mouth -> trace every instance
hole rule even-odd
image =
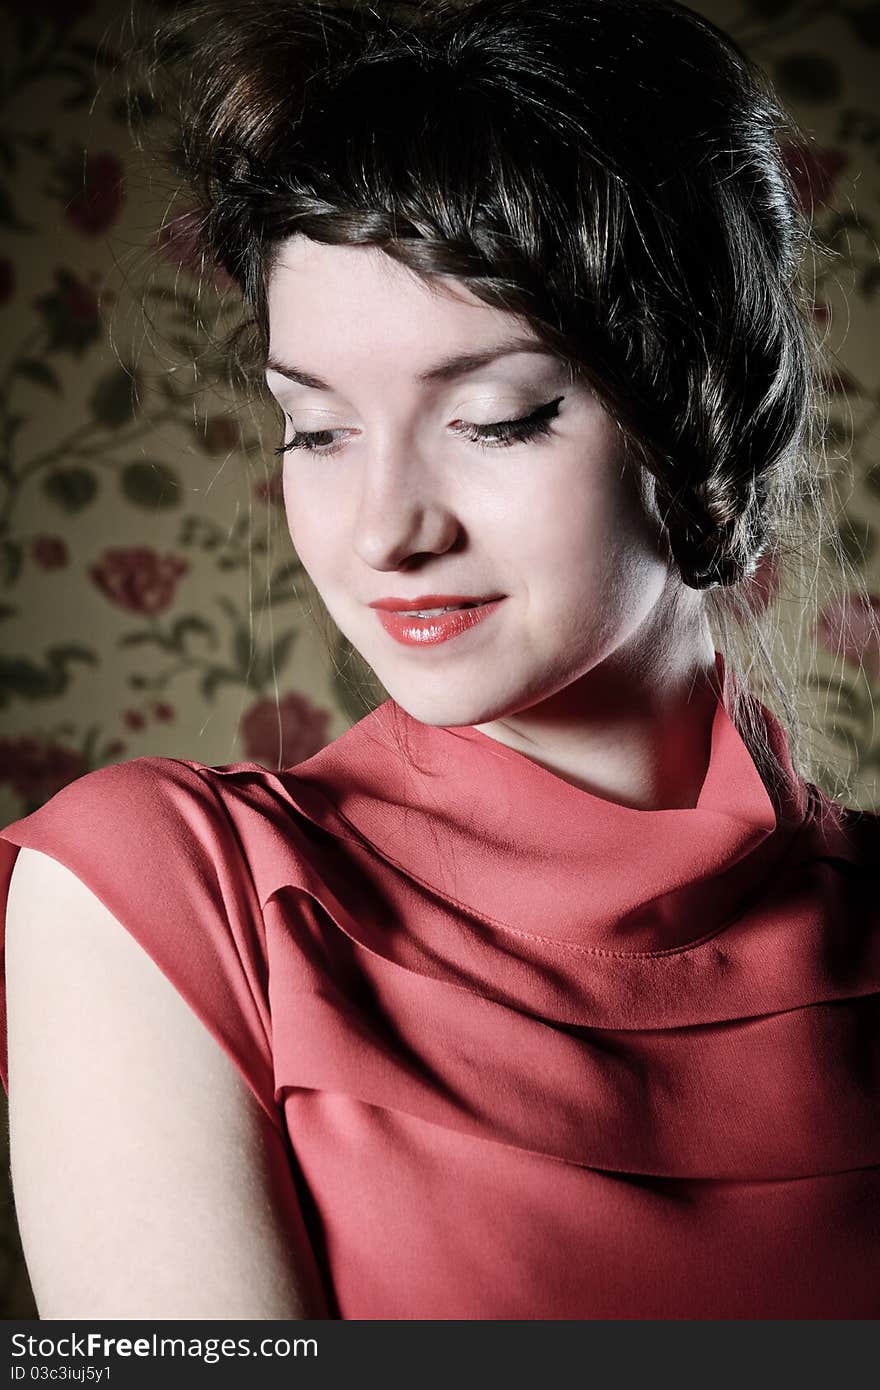
[[[467,609],[481,606],[481,601],[476,601],[471,603],[441,606],[431,608],[427,607],[386,610],[421,618],[429,618],[452,612],[463,611]]]
[[[368,606],[379,610],[409,614],[413,616],[432,617],[446,612],[477,607],[499,600],[503,595],[477,596],[469,596],[442,594],[426,594],[410,598],[390,597],[381,598],[371,602]]]
[[[425,647],[440,644],[462,635],[488,619],[502,604],[504,596],[485,598],[459,598],[454,602],[446,595],[446,603],[437,603],[439,596],[431,595],[415,600],[385,599],[368,605],[377,609],[377,616],[384,630],[395,640],[403,645]],[[426,598],[433,599],[431,604],[426,603]]]

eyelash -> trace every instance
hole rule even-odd
[[[558,414],[559,407],[565,396],[561,396],[540,406],[527,416],[515,420],[496,422],[485,425],[470,425],[457,431],[471,442],[482,448],[508,447],[514,444],[534,441],[552,434],[551,422]],[[343,447],[342,443],[320,445],[315,443],[321,436],[332,435],[334,430],[306,432],[295,431],[291,440],[275,449],[275,454],[280,456],[295,449],[324,456],[328,456],[337,452]]]

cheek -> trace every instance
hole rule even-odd
[[[604,558],[619,554],[626,545],[629,532],[629,518],[614,487],[609,486],[605,474],[588,459],[559,459],[518,500],[515,547],[524,560],[524,569],[564,577],[602,568]]]
[[[310,495],[310,490],[304,483],[301,475],[296,475],[295,466],[286,465],[283,475],[283,494],[288,531],[297,556],[309,575],[320,583],[334,549],[334,536],[332,528],[333,509],[324,499]]]
[[[592,455],[580,453],[558,458],[541,476],[540,485],[530,488],[521,503],[515,534],[510,535],[510,549],[536,602],[541,588],[556,610],[568,608],[583,619],[589,611],[594,622],[598,612],[607,605],[607,616],[641,605],[666,576],[666,567],[657,540],[656,527],[644,510],[631,474],[622,474],[618,454],[595,451]]]

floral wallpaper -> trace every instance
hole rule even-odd
[[[169,180],[136,151],[129,131],[113,27],[126,5],[103,0],[0,0],[0,326],[0,824],[18,818],[91,768],[145,754],[187,757],[216,765],[243,758],[278,767],[307,758],[366,711],[357,694],[357,659],[333,633],[330,650],[310,611],[309,588],[286,533],[270,413],[230,385],[222,340],[237,318],[235,291],[219,274],[206,300],[197,301],[192,225],[186,207],[171,206]],[[711,0],[693,6],[729,30],[771,75],[808,136],[806,144],[786,151],[822,242],[836,254],[817,282],[815,313],[828,332],[833,443],[852,462],[854,484],[837,520],[848,552],[865,573],[875,609],[880,610],[880,384],[876,343],[880,288],[880,127],[876,75],[880,33],[880,4],[823,0]],[[845,597],[825,607],[816,636],[842,700],[828,733],[856,758],[864,807],[880,805],[880,732],[872,715],[880,690],[880,646]],[[36,1316],[7,1183],[0,1194],[0,1297],[5,1318]],[[145,129],[157,118],[142,94],[133,115]],[[845,674],[830,655],[843,646]],[[772,577],[765,577],[766,602],[774,598]]]

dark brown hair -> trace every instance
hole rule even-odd
[[[249,309],[259,351],[268,348],[267,287],[278,245],[295,232],[327,244],[374,246],[426,277],[454,276],[485,302],[519,315],[588,382],[619,425],[684,584],[706,592],[707,611],[732,681],[724,696],[764,773],[773,776],[760,719],[749,713],[748,678],[758,668],[760,693],[789,727],[796,767],[803,726],[794,700],[795,658],[775,655],[780,628],[751,605],[749,582],[761,561],[805,582],[796,617],[802,628],[822,536],[821,365],[803,266],[814,245],[780,146],[780,134],[801,139],[761,70],[716,25],[672,0],[481,0],[358,4],[332,0],[212,0],[191,5],[160,28],[152,52],[152,78],[164,109],[177,117],[175,160],[197,205],[204,253],[235,280]],[[162,80],[175,56],[184,60],[170,90]]]

